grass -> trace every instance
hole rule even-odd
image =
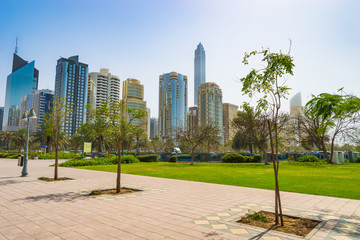
[[[187,180],[211,183],[267,189],[274,190],[274,177],[272,165],[265,165],[257,163],[240,163],[236,164],[226,163],[196,163],[192,166],[188,163],[169,163],[160,162],[156,163],[146,163],[122,164],[122,173],[176,179]],[[281,191],[285,191],[321,195],[347,198],[356,199],[360,199],[360,164],[341,164],[331,165],[325,164],[314,166],[296,165],[286,162],[281,162],[279,172],[279,181]],[[117,165],[99,165],[97,166],[85,166],[76,168],[112,172],[117,172]]]

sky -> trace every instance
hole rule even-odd
[[[188,75],[188,106],[194,105],[194,52],[199,42],[203,44],[206,54],[206,81],[218,83],[223,92],[223,102],[241,105],[245,100],[255,105],[257,97],[250,99],[242,95],[240,78],[246,76],[250,69],[242,64],[244,53],[268,48],[273,52],[289,52],[289,38],[292,42],[290,54],[294,57],[294,75],[285,77],[286,84],[291,88],[289,98],[301,91],[303,104],[309,100],[312,94],[316,95],[323,92],[334,93],[340,88],[344,87],[345,92],[360,96],[360,79],[359,75],[360,63],[360,0],[251,0],[116,0],[0,0],[0,106],[4,105],[7,74],[11,73],[16,37],[18,37],[18,55],[28,61],[35,60],[35,66],[39,71],[39,89],[54,89],[56,63],[59,58],[79,55],[80,61],[89,65],[89,72],[96,72],[103,68],[109,68],[111,73],[120,77],[122,82],[128,78],[135,78],[145,85],[145,99],[153,117],[158,117],[158,101],[159,75],[173,71]],[[282,107],[282,111],[289,111],[289,100],[284,100]],[[262,63],[254,62],[252,67],[262,67]]]

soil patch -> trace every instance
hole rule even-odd
[[[252,214],[248,214],[236,222],[264,228],[277,231],[300,236],[304,237],[312,231],[320,222],[315,220],[298,217],[293,216],[283,215],[284,226],[274,225],[275,221],[275,214],[270,212],[261,211]],[[265,218],[261,217],[261,219],[255,219],[250,216],[255,215],[265,216]]]
[[[102,189],[104,190],[99,189],[91,191],[92,192],[88,195],[97,195],[108,194],[113,195],[126,194],[136,192],[143,191],[141,190],[128,188],[122,187],[124,188],[121,188],[119,193],[116,192],[116,189]]]
[[[38,180],[46,181],[47,182],[59,181],[70,180],[74,180],[71,178],[63,177],[57,178],[55,181],[54,178],[43,177],[39,177]]]

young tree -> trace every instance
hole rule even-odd
[[[70,141],[74,151],[74,153],[77,153],[78,150],[81,149],[84,141],[83,136],[82,136],[78,133],[76,133],[71,136],[71,141]]]
[[[67,137],[63,131],[63,125],[68,121],[67,117],[71,115],[72,113],[64,98],[55,97],[53,105],[52,111],[47,113],[44,120],[45,128],[45,134],[51,137],[52,141],[52,146],[54,147],[55,153],[54,179],[54,180],[58,180],[58,154],[60,149],[66,145],[68,141]]]
[[[138,124],[134,124],[133,135],[135,136],[136,140],[136,153],[139,154],[140,138],[141,138],[147,135],[145,135],[146,127],[145,129],[146,123],[145,121],[139,121],[139,123]]]
[[[121,155],[123,146],[123,142],[126,138],[132,132],[134,128],[133,121],[137,119],[140,121],[146,116],[146,112],[140,109],[138,110],[126,107],[126,102],[123,100],[119,101],[115,101],[110,104],[107,103],[103,104],[100,110],[108,123],[106,133],[114,144],[118,152],[118,166],[117,170],[116,191],[118,193],[120,192],[121,184]]]
[[[249,63],[249,59],[257,55],[262,56],[262,61],[265,67],[257,70],[253,68],[248,75],[240,80],[243,85],[242,92],[250,97],[252,97],[255,93],[259,93],[262,95],[257,102],[256,111],[266,111],[270,108],[272,114],[271,118],[268,122],[268,124],[274,171],[275,179],[275,224],[279,224],[279,216],[282,227],[283,225],[283,221],[281,203],[278,179],[279,165],[278,157],[279,139],[278,125],[279,117],[279,113],[281,106],[282,99],[286,99],[289,92],[289,88],[283,84],[286,82],[281,82],[282,77],[287,74],[293,75],[293,68],[294,66],[293,59],[290,55],[290,50],[288,54],[278,53],[273,53],[269,49],[265,50],[259,51],[254,51],[250,53],[245,53],[243,64],[248,65]],[[274,133],[274,138],[273,140],[272,133]]]
[[[316,135],[312,132],[312,137],[322,140],[318,146],[324,153],[328,163],[334,163],[332,159],[335,141],[338,136],[344,136],[348,133],[354,131],[356,127],[356,123],[359,122],[360,98],[351,95],[343,94],[336,94],[322,93],[317,96],[314,96],[306,105],[307,109],[306,114],[316,125],[318,127],[312,130],[316,130]],[[328,135],[330,139],[330,157],[327,153],[326,146],[323,140],[326,135]],[[342,92],[342,89],[338,90]]]

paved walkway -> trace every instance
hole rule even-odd
[[[206,240],[245,239],[277,240],[286,239],[304,239],[273,231],[265,232],[261,229],[238,224],[234,221],[250,210],[262,209],[273,210],[274,198],[274,191],[231,186],[130,175],[122,175],[123,186],[141,189],[144,191],[118,196],[106,196],[88,197],[89,190],[114,188],[116,175],[112,173],[63,168],[59,168],[59,176],[75,178],[73,180],[54,182],[44,182],[36,179],[42,176],[53,177],[52,161],[44,160],[29,160],[29,176],[25,178],[19,177],[22,169],[16,166],[16,160],[0,159],[0,239],[144,239],[178,239],[183,240],[202,239]],[[323,221],[321,228],[312,232],[307,238],[314,240],[323,239],[334,240],[360,239],[360,200],[354,200],[294,193],[282,192],[282,200],[285,213],[313,218]]]

